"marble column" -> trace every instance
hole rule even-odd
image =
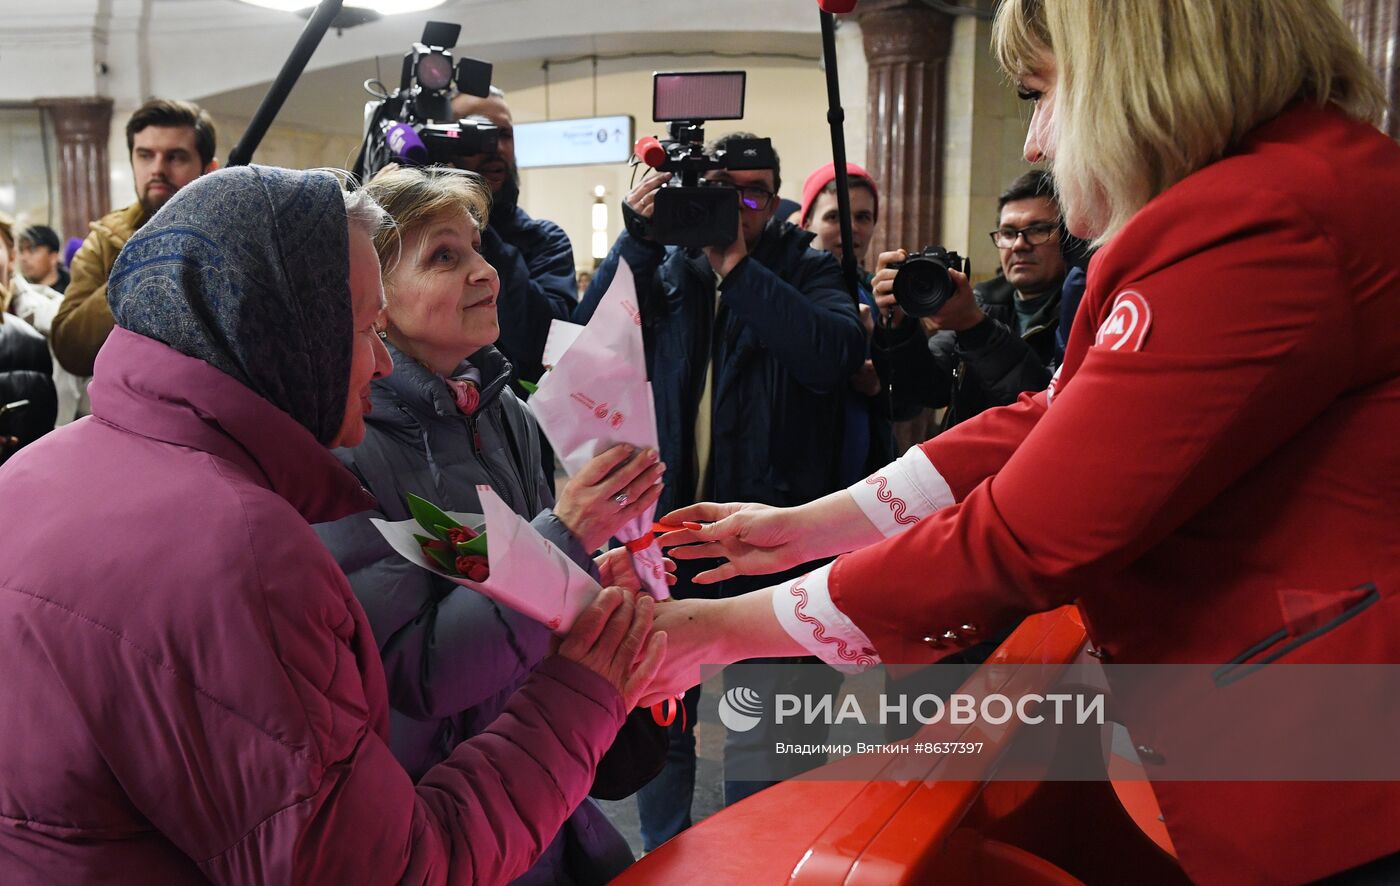
[[[1355,34],[1368,61],[1380,78],[1385,90],[1388,109],[1381,127],[1393,138],[1400,138],[1400,58],[1400,6],[1400,0],[1343,0],[1342,7],[1343,15]]]
[[[86,237],[90,223],[110,211],[110,181],[108,144],[113,104],[111,99],[94,97],[42,99],[35,101],[52,119],[57,142],[58,166],[62,214],[62,233],[64,237]]]
[[[912,0],[864,0],[857,9],[868,67],[868,113],[866,165],[881,188],[881,211],[873,241],[872,257],[880,251],[901,247],[916,249],[939,242],[941,234],[941,209],[947,69],[953,22],[951,17]]]

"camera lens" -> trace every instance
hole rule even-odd
[[[897,272],[893,284],[893,291],[898,305],[909,315],[915,317],[928,317],[937,313],[956,291],[948,272],[948,266],[937,257],[916,254],[908,258]]]
[[[417,77],[423,88],[435,91],[445,89],[452,83],[453,75],[453,67],[450,59],[444,55],[434,54],[427,54],[420,56],[417,65]]]

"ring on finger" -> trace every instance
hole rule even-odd
[[[630,504],[631,499],[625,490],[613,496],[613,500],[617,505],[619,509],[625,508]]]

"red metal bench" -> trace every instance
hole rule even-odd
[[[623,886],[696,881],[712,884],[836,884],[880,886],[937,882],[968,883],[1069,884],[1079,882],[1122,882],[1127,871],[1135,883],[1187,883],[1163,846],[1170,846],[1146,781],[1125,784],[1121,803],[1110,782],[1029,782],[986,779],[1016,743],[1019,724],[1014,717],[1004,725],[973,724],[950,736],[946,723],[924,728],[915,742],[937,730],[937,740],[983,741],[985,751],[974,758],[896,754],[861,760],[862,772],[876,776],[854,780],[830,780],[842,761],[825,766],[821,778],[799,778],[776,785],[718,813],[656,849],[614,882]],[[1067,607],[1028,618],[958,690],[978,697],[997,691],[1009,695],[1042,690],[1058,669],[1079,657],[1086,637],[1076,608]],[[940,777],[956,765],[957,780]]]

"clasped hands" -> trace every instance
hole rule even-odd
[[[608,671],[593,668],[613,682],[629,707],[650,705],[680,694],[700,681],[702,664],[724,664],[767,652],[750,645],[754,622],[772,610],[765,601],[685,599],[655,603],[642,589],[625,549],[615,549],[597,558],[605,590],[580,618],[559,649],[567,657],[581,642],[594,656]],[[775,573],[826,555],[811,543],[814,537],[800,511],[754,504],[699,503],[670,513],[662,521],[683,528],[663,535],[659,541],[677,559],[723,558],[725,562],[696,576],[695,583],[710,584],[737,576]],[[674,571],[674,561],[666,560],[668,571]]]

